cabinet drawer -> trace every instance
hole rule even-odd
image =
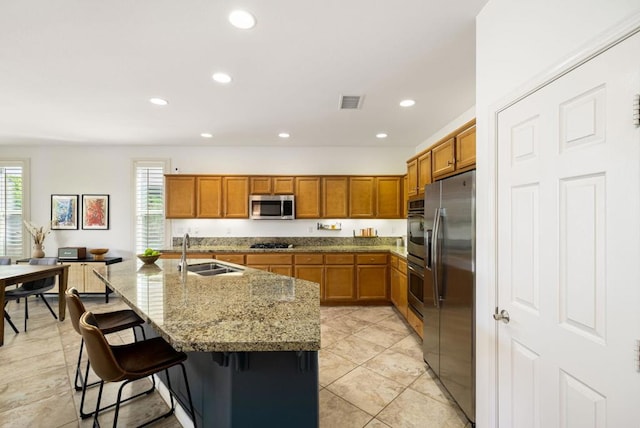
[[[397,269],[398,267],[398,257],[394,255],[391,255],[390,258],[390,263],[391,267]]]
[[[231,263],[243,265],[245,256],[242,254],[216,254],[218,255],[214,255],[215,259]]]
[[[319,265],[323,264],[323,258],[322,254],[298,254],[294,256],[294,261],[297,266],[299,264],[304,265]]]
[[[357,264],[387,264],[387,254],[357,254]]]
[[[292,264],[292,254],[246,254],[246,265],[279,265]]]
[[[354,254],[325,254],[325,264],[329,265],[338,264],[354,264]]]

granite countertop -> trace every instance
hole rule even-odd
[[[320,349],[320,317],[319,284],[248,268],[241,275],[236,273],[214,276],[201,276],[190,272],[184,273],[177,271],[178,260],[160,259],[153,265],[144,265],[139,260],[129,260],[109,266],[105,274],[93,271],[166,340],[177,349],[183,351],[221,352],[248,351],[315,351]],[[190,258],[187,263],[192,264],[211,260]],[[218,263],[238,267],[231,263]]]
[[[272,248],[249,248],[246,246],[235,246],[231,245],[210,247],[210,246],[192,246],[188,248],[187,253],[240,253],[244,254],[255,253],[304,253],[313,252],[317,253],[330,252],[347,252],[351,253],[364,252],[389,252],[402,257],[406,258],[407,253],[404,246],[397,247],[396,245],[372,245],[368,246],[348,245],[322,245],[316,246],[312,245],[306,246],[296,246],[289,248],[280,249]],[[161,250],[161,252],[176,252],[180,253],[182,251],[181,247],[174,247],[176,248]]]

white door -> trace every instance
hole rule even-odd
[[[640,34],[636,34],[498,114],[498,309],[508,311],[509,323],[498,322],[498,413],[500,428],[555,427],[581,428],[596,427],[640,427],[640,375],[638,371],[637,350],[640,337],[640,130],[633,123],[632,107],[635,94],[640,93]]]

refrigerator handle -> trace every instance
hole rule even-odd
[[[438,279],[438,266],[439,262],[438,257],[438,239],[440,224],[440,209],[436,207],[434,217],[434,225],[432,233],[431,248],[431,257],[432,269],[431,269],[433,280],[433,296],[434,306],[439,309],[440,305],[440,297]]]

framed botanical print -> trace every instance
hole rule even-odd
[[[78,195],[51,194],[51,230],[78,229]]]
[[[82,229],[104,230],[109,229],[109,195],[103,194],[82,194]]]

